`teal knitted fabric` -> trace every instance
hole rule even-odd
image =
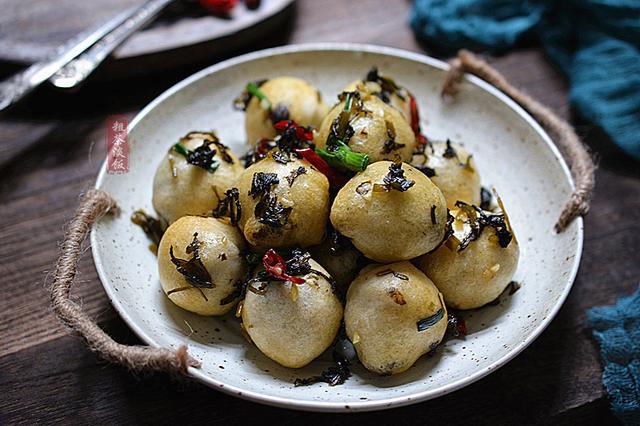
[[[615,413],[622,422],[629,425],[640,425],[640,288],[633,295],[619,299],[616,305],[592,308],[588,313],[588,320],[593,329],[593,333],[600,345],[604,366],[603,381],[612,402],[612,407]]]
[[[522,42],[539,41],[551,59],[566,73],[570,81],[570,101],[578,114],[601,127],[617,145],[636,159],[640,159],[640,0],[531,0],[527,1],[503,0],[416,0],[411,15],[411,25],[418,36],[439,49],[451,53],[461,48],[499,52]]]

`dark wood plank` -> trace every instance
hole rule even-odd
[[[192,72],[194,68],[183,68],[178,71],[139,79],[90,85],[70,97],[44,90],[0,124],[5,152],[25,141],[39,141],[0,169],[0,273],[3,278],[3,296],[0,300],[0,424],[69,422],[78,423],[175,423],[179,422],[240,424],[259,421],[279,423],[342,424],[357,422],[478,424],[532,423],[597,424],[613,422],[602,386],[598,350],[585,323],[585,309],[595,305],[612,303],[621,295],[633,292],[640,274],[640,173],[636,164],[616,152],[593,126],[578,124],[578,130],[602,158],[592,210],[586,221],[586,239],[581,269],[571,294],[559,314],[542,336],[511,363],[474,385],[436,400],[386,412],[348,416],[308,414],[266,407],[233,398],[191,382],[174,381],[162,375],[137,378],[118,366],[108,365],[86,350],[79,338],[67,334],[50,312],[45,283],[57,256],[57,244],[63,235],[63,224],[71,217],[80,193],[91,186],[104,155],[103,136],[104,118],[111,113],[135,113],[164,89]],[[406,22],[410,3],[379,0],[356,2],[303,0],[296,7],[296,22],[254,48],[288,42],[345,41],[376,43],[422,52],[426,48],[416,42]],[[568,119],[571,115],[567,101],[567,82],[537,49],[530,48],[488,59],[512,81]],[[109,305],[95,272],[89,252],[84,255],[75,294],[88,312],[121,341],[138,342]]]
[[[0,412],[5,413],[7,422],[46,422],[82,419],[82,423],[170,423],[180,420],[198,424],[205,423],[245,424],[259,420],[270,423],[298,424],[302,423],[347,425],[359,422],[413,424],[415,420],[428,418],[432,424],[532,424],[546,422],[558,411],[557,403],[564,397],[562,390],[576,387],[586,394],[592,384],[572,381],[561,371],[566,366],[561,362],[572,343],[549,331],[514,361],[485,379],[453,394],[429,402],[379,413],[365,413],[349,416],[293,412],[264,406],[244,401],[219,393],[193,382],[172,380],[162,375],[135,377],[121,368],[105,364],[88,352],[78,338],[67,337],[48,342],[21,352],[0,358],[0,389],[6,397],[0,400]],[[113,320],[102,324],[113,335],[124,342],[136,342],[121,321]],[[566,409],[563,413],[591,404],[598,404],[603,398],[596,398]],[[24,400],[24,396],[36,390],[39,398]],[[38,354],[46,354],[46,361]],[[548,386],[553,380],[555,387]]]

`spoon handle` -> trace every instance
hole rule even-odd
[[[119,14],[97,27],[81,33],[74,37],[57,48],[53,54],[48,58],[32,65],[23,71],[16,74],[0,83],[0,113],[20,100],[41,84],[47,80],[65,65],[86,50],[123,23],[133,14],[135,10],[128,10]]]
[[[112,31],[107,34],[88,49],[60,69],[49,79],[50,83],[59,88],[68,89],[76,87],[84,81],[111,53],[129,37],[138,30],[146,25],[156,17],[171,3],[176,0],[148,0],[134,10],[129,17]]]

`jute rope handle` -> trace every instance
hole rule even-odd
[[[90,349],[108,361],[120,364],[134,371],[162,371],[173,373],[186,374],[188,366],[200,367],[200,362],[189,356],[184,345],[175,350],[145,346],[130,346],[117,343],[98,326],[70,297],[71,287],[76,275],[78,261],[81,255],[81,245],[88,234],[93,223],[104,214],[117,212],[116,202],[105,192],[98,190],[90,190],[84,196],[72,220],[69,224],[61,248],[61,253],[57,263],[51,289],[51,297],[53,309],[62,322],[80,335],[86,342]]]
[[[511,85],[496,69],[467,50],[460,50],[456,58],[450,61],[450,68],[446,76],[442,89],[443,97],[453,98],[461,81],[464,73],[470,73],[488,82],[503,92],[531,114],[549,134],[551,138],[565,154],[568,160],[575,183],[575,188],[569,200],[564,207],[555,226],[556,232],[562,232],[578,216],[587,214],[595,182],[595,165],[591,156],[576,134],[571,125],[560,118],[548,108],[544,106],[527,94]]]

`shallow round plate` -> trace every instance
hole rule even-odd
[[[529,115],[493,87],[473,77],[467,77],[455,102],[447,104],[440,100],[439,91],[447,64],[421,55],[383,47],[345,44],[317,44],[291,46],[261,51],[226,61],[201,71],[170,89],[144,109],[130,124],[130,173],[111,176],[103,168],[95,185],[114,197],[122,209],[120,217],[103,219],[93,227],[92,248],[97,270],[107,293],[118,312],[142,340],[152,346],[175,347],[187,343],[190,353],[202,361],[202,369],[189,369],[188,375],[219,390],[255,401],[290,408],[320,411],[348,411],[384,409],[434,398],[468,385],[508,362],[532,342],[552,320],[568,294],[578,267],[582,248],[583,220],[576,219],[563,234],[556,234],[552,228],[573,186],[568,168],[548,136]],[[428,137],[462,142],[474,155],[484,186],[494,186],[504,200],[521,247],[520,261],[515,278],[523,287],[510,297],[503,294],[500,304],[465,313],[469,334],[465,340],[448,340],[433,357],[424,356],[410,370],[397,376],[379,377],[355,365],[353,377],[343,385],[331,388],[323,383],[295,389],[293,379],[317,374],[331,363],[327,353],[302,370],[291,370],[275,364],[246,342],[233,315],[222,318],[203,318],[175,307],[160,290],[154,256],[147,248],[149,243],[144,234],[128,220],[132,210],[142,208],[151,213],[152,175],[168,147],[189,131],[213,129],[237,154],[245,151],[243,113],[232,110],[231,102],[248,81],[282,75],[302,77],[317,86],[329,102],[334,102],[339,91],[348,83],[363,76],[373,64],[409,88],[417,97]]]
[[[293,19],[292,12],[293,0],[262,0],[260,7],[251,11],[242,3],[233,9],[228,18],[219,17],[205,11],[194,13],[198,8],[192,5],[168,10],[147,27],[133,34],[116,50],[107,62],[96,71],[95,79],[109,79],[142,74],[163,69],[175,68],[232,52],[255,41],[281,31],[287,20]],[[130,8],[140,4],[141,0],[110,0],[97,9],[93,3],[68,0],[23,0],[9,5],[10,10],[0,17],[0,59],[25,64],[29,64],[45,59],[54,52],[60,44],[81,31],[95,26]],[[54,21],[57,25],[45,25]]]

